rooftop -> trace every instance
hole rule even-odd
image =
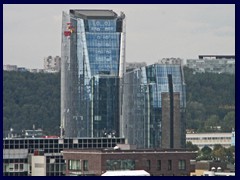
[[[100,10],[97,9],[93,10],[95,9],[90,10],[82,9],[71,9],[70,12],[70,14],[74,14],[72,15],[77,16],[85,19],[88,18],[97,18],[102,17],[106,18],[111,19],[117,18],[117,14],[112,10]]]

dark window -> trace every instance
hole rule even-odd
[[[169,171],[172,170],[172,160],[168,160],[168,169]]]
[[[16,171],[20,170],[18,168],[18,164],[14,164],[14,170]]]
[[[149,160],[146,161],[146,166],[147,170],[150,170],[151,168],[151,161]]]
[[[23,170],[24,169],[24,165],[22,164],[20,164],[20,170]]]
[[[83,160],[83,171],[88,171],[88,160]]]
[[[161,170],[161,160],[157,160],[157,170]]]
[[[186,170],[186,160],[179,160],[178,165],[179,170]]]

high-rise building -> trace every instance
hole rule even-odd
[[[44,71],[47,72],[53,73],[55,72],[59,72],[61,67],[61,57],[57,56],[56,57],[48,56],[49,57],[45,57],[44,60]]]
[[[123,114],[120,125],[120,136],[126,138],[127,143],[137,145],[138,148],[184,148],[186,139],[185,128],[185,117],[184,119],[186,105],[185,88],[184,78],[180,59],[164,59],[158,63],[144,67],[139,68],[125,74],[124,78],[123,101],[122,110]]]
[[[118,14],[111,10],[70,10],[69,14],[64,12],[62,18],[62,39],[61,72],[61,135],[67,137],[92,137],[115,136],[119,136],[119,117],[121,93],[121,79],[124,74],[125,68],[125,17],[124,13]]]

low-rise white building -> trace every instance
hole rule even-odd
[[[207,146],[213,149],[214,145],[219,144],[226,148],[228,148],[233,145],[235,145],[235,142],[233,143],[233,137],[235,137],[235,132],[231,132],[233,133],[187,133],[186,136],[186,141],[192,142],[192,144],[196,145],[201,149],[205,146]],[[235,141],[235,138],[234,140]]]

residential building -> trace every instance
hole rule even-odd
[[[66,161],[66,176],[79,176],[94,175],[99,176],[109,171],[140,170],[144,170],[153,176],[190,176],[190,160],[196,158],[196,152],[188,151],[179,149],[163,150],[154,149],[150,150],[124,150],[118,149],[114,150],[112,149],[90,150],[83,150],[63,149],[63,157]]]
[[[120,136],[126,138],[127,143],[137,145],[138,148],[184,148],[186,139],[185,128],[185,110],[186,106],[185,87],[183,72],[180,59],[164,59],[158,63],[137,69],[126,73],[124,77],[124,81],[122,111],[122,116],[120,124]]]
[[[61,66],[61,57],[57,56],[53,57],[51,56],[47,56],[49,57],[44,58],[44,72],[54,73],[56,72],[60,72]]]
[[[223,73],[235,74],[235,56],[223,55],[199,55],[199,59],[187,59],[186,62],[186,66],[194,70],[194,72],[203,73],[207,72],[216,73],[220,74]]]
[[[119,136],[119,116],[121,92],[121,79],[124,75],[125,69],[125,17],[124,13],[117,15],[113,10],[90,10],[72,9],[68,14],[64,12],[62,18],[62,33],[61,78],[61,136],[68,137],[90,137]]]

